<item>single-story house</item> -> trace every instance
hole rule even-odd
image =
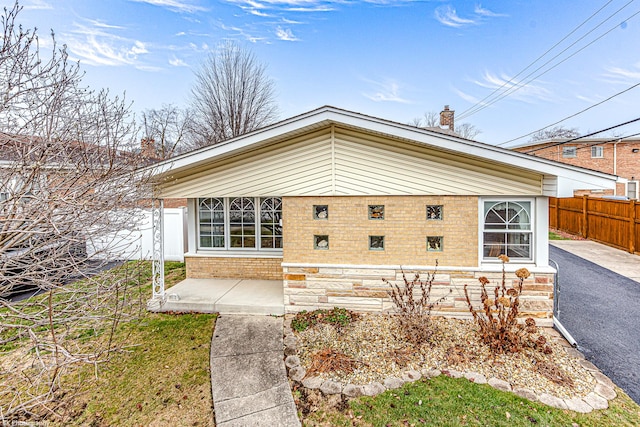
[[[386,311],[392,306],[382,279],[401,280],[403,270],[409,273],[437,271],[432,295],[451,293],[437,309],[444,314],[464,317],[469,315],[462,288],[466,282],[475,298],[479,295],[478,277],[483,276],[498,280],[503,272],[499,255],[505,253],[511,258],[507,272],[524,266],[530,270],[521,304],[522,315],[535,317],[542,326],[552,324],[554,270],[548,263],[548,197],[572,196],[574,188],[612,189],[617,177],[434,131],[326,106],[221,143],[178,156],[154,166],[155,198],[188,198],[188,251],[185,255],[187,278],[249,278],[282,280],[285,313],[339,306],[361,311]],[[156,283],[156,296],[162,296],[162,283]]]

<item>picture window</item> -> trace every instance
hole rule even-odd
[[[562,150],[562,157],[565,158],[575,158],[577,154],[577,148],[575,147],[563,147]]]

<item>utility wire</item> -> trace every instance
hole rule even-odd
[[[614,0],[610,0],[566,35],[561,40],[556,43],[515,75],[505,82],[499,87],[495,89],[491,93],[462,112],[459,116],[463,116],[478,106],[483,104],[483,102],[493,96],[497,92],[509,84],[513,83],[515,79],[531,67],[537,62],[549,53],[567,39],[610,4]]]
[[[518,140],[536,133],[548,128],[556,125],[569,119],[575,117],[612,99],[627,92],[640,86],[640,82],[639,82],[605,99],[586,108],[555,122],[536,130],[523,135],[503,142],[495,145],[498,146],[502,146],[511,142]]]
[[[597,131],[584,135],[566,140],[567,141],[562,141],[539,148],[533,149],[523,152],[527,154],[544,149],[560,145],[586,138],[604,132],[620,127],[636,122],[640,121],[640,117],[630,120],[626,122],[622,123]]]
[[[508,96],[545,74],[557,67],[607,35],[611,32],[618,28],[618,26],[624,22],[628,21],[638,15],[640,11],[633,14],[619,23],[612,27],[604,33],[587,44],[542,72],[529,79],[532,75],[550,63],[586,37],[588,35],[607,21],[621,10],[620,8],[619,10],[579,39],[546,62],[525,76],[522,81],[510,87],[502,93],[490,101],[478,107],[473,111],[467,113],[465,116],[463,113],[459,119],[463,119],[480,111]],[[623,8],[633,1],[636,0],[632,0],[623,7]]]

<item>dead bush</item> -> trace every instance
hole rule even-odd
[[[306,376],[310,377],[320,373],[341,372],[345,374],[351,374],[358,366],[358,362],[349,356],[341,352],[331,348],[326,348],[314,353],[311,357],[311,361]]]
[[[490,282],[486,277],[480,277],[481,288],[481,302],[482,306],[480,310],[474,309],[468,293],[467,285],[464,286],[464,291],[469,310],[479,327],[481,340],[490,347],[492,351],[499,354],[504,353],[517,352],[527,347],[536,349],[548,355],[552,349],[546,344],[546,339],[541,335],[534,340],[533,336],[537,331],[533,318],[527,318],[524,325],[518,322],[519,307],[520,303],[519,298],[521,294],[524,280],[531,275],[525,267],[514,272],[518,280],[515,286],[507,288],[506,281],[505,265],[510,259],[504,254],[498,257],[502,262],[502,282],[494,288],[493,298],[489,297],[486,287]]]
[[[438,264],[436,260],[436,267],[433,272],[427,274],[426,280],[421,279],[419,273],[416,272],[413,279],[409,281],[403,269],[402,274],[404,285],[402,286],[383,278],[383,282],[389,286],[388,294],[393,302],[398,315],[397,318],[399,325],[405,339],[413,344],[419,345],[430,341],[433,335],[434,328],[431,322],[431,310],[443,302],[452,291],[450,288],[448,294],[432,301],[431,294],[432,288],[436,273]]]

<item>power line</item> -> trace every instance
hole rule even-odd
[[[566,35],[561,40],[556,43],[515,75],[505,82],[499,87],[495,89],[491,93],[462,112],[459,116],[465,116],[470,111],[483,104],[484,101],[491,97],[497,92],[509,84],[513,83],[515,79],[519,76],[554,49],[567,39],[609,5],[614,0],[610,0]]]
[[[639,86],[640,86],[640,82],[639,82],[603,100],[584,109],[566,117],[553,123],[536,130],[523,135],[495,145],[498,146],[502,146],[506,144],[526,137],[550,127],[558,124],[569,119],[577,116],[610,100],[631,90]]]
[[[528,154],[533,152],[552,147],[565,144],[571,142],[586,138],[604,132],[620,127],[636,122],[640,121],[640,117],[630,120],[626,122],[615,125],[608,128],[597,131],[584,135],[566,140],[567,141],[560,141],[556,143],[542,147],[526,151],[524,153]]]

